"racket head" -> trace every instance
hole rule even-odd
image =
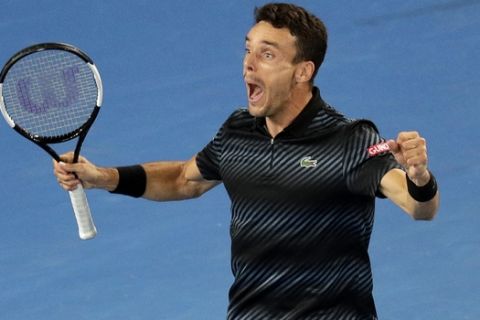
[[[103,100],[103,87],[99,72],[92,60],[87,54],[74,46],[63,43],[41,43],[26,48],[18,52],[7,61],[0,74],[0,110],[8,124],[18,132],[27,138],[39,144],[56,143],[66,141],[86,133],[95,119]]]

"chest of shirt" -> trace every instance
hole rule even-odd
[[[220,160],[220,170],[227,190],[234,192],[240,189],[247,193],[258,191],[259,189],[268,190],[277,197],[283,194],[294,193],[305,197],[338,193],[343,187],[343,166],[344,146],[337,135],[305,140],[294,140],[270,139],[266,137],[243,135],[235,135],[228,138],[228,142],[223,147],[222,156]]]

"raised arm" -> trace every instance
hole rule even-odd
[[[73,154],[69,153],[61,156],[64,162],[58,163],[54,160],[54,173],[60,185],[66,190],[73,190],[80,182],[86,188],[96,188],[116,192],[119,186],[120,179],[123,179],[123,185],[128,187],[133,184],[140,184],[136,188],[141,191],[138,195],[150,200],[161,201],[181,200],[198,197],[220,183],[219,181],[208,181],[203,178],[196,164],[195,157],[187,161],[179,161],[169,162],[165,161],[146,163],[136,167],[127,168],[128,177],[126,179],[124,171],[111,167],[98,167],[83,157],[80,157],[79,162],[74,164],[70,163]],[[145,173],[143,174],[139,169]]]
[[[389,146],[392,153],[396,159],[406,170],[394,169],[390,170],[381,180],[380,191],[387,197],[409,214],[413,218],[417,220],[429,220],[433,219],[437,212],[439,207],[439,195],[435,179],[427,167],[428,159],[425,139],[420,136],[417,132],[401,132],[398,136],[396,141],[392,140],[388,141]]]

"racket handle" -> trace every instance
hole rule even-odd
[[[92,218],[89,206],[87,200],[85,192],[82,185],[80,183],[75,190],[69,192],[70,197],[73,208],[78,226],[79,236],[82,240],[86,240],[91,239],[95,237],[97,232]]]

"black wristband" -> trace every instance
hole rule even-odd
[[[119,181],[117,186],[115,190],[111,191],[111,193],[120,194],[131,196],[136,198],[141,197],[144,193],[146,189],[146,173],[144,169],[141,165],[132,165],[134,166],[117,167],[119,175]]]
[[[435,178],[431,172],[429,171],[430,176],[430,180],[426,185],[419,187],[412,181],[410,179],[406,173],[406,178],[408,191],[412,198],[419,202],[426,202],[432,199],[436,195],[437,191],[437,183]]]

